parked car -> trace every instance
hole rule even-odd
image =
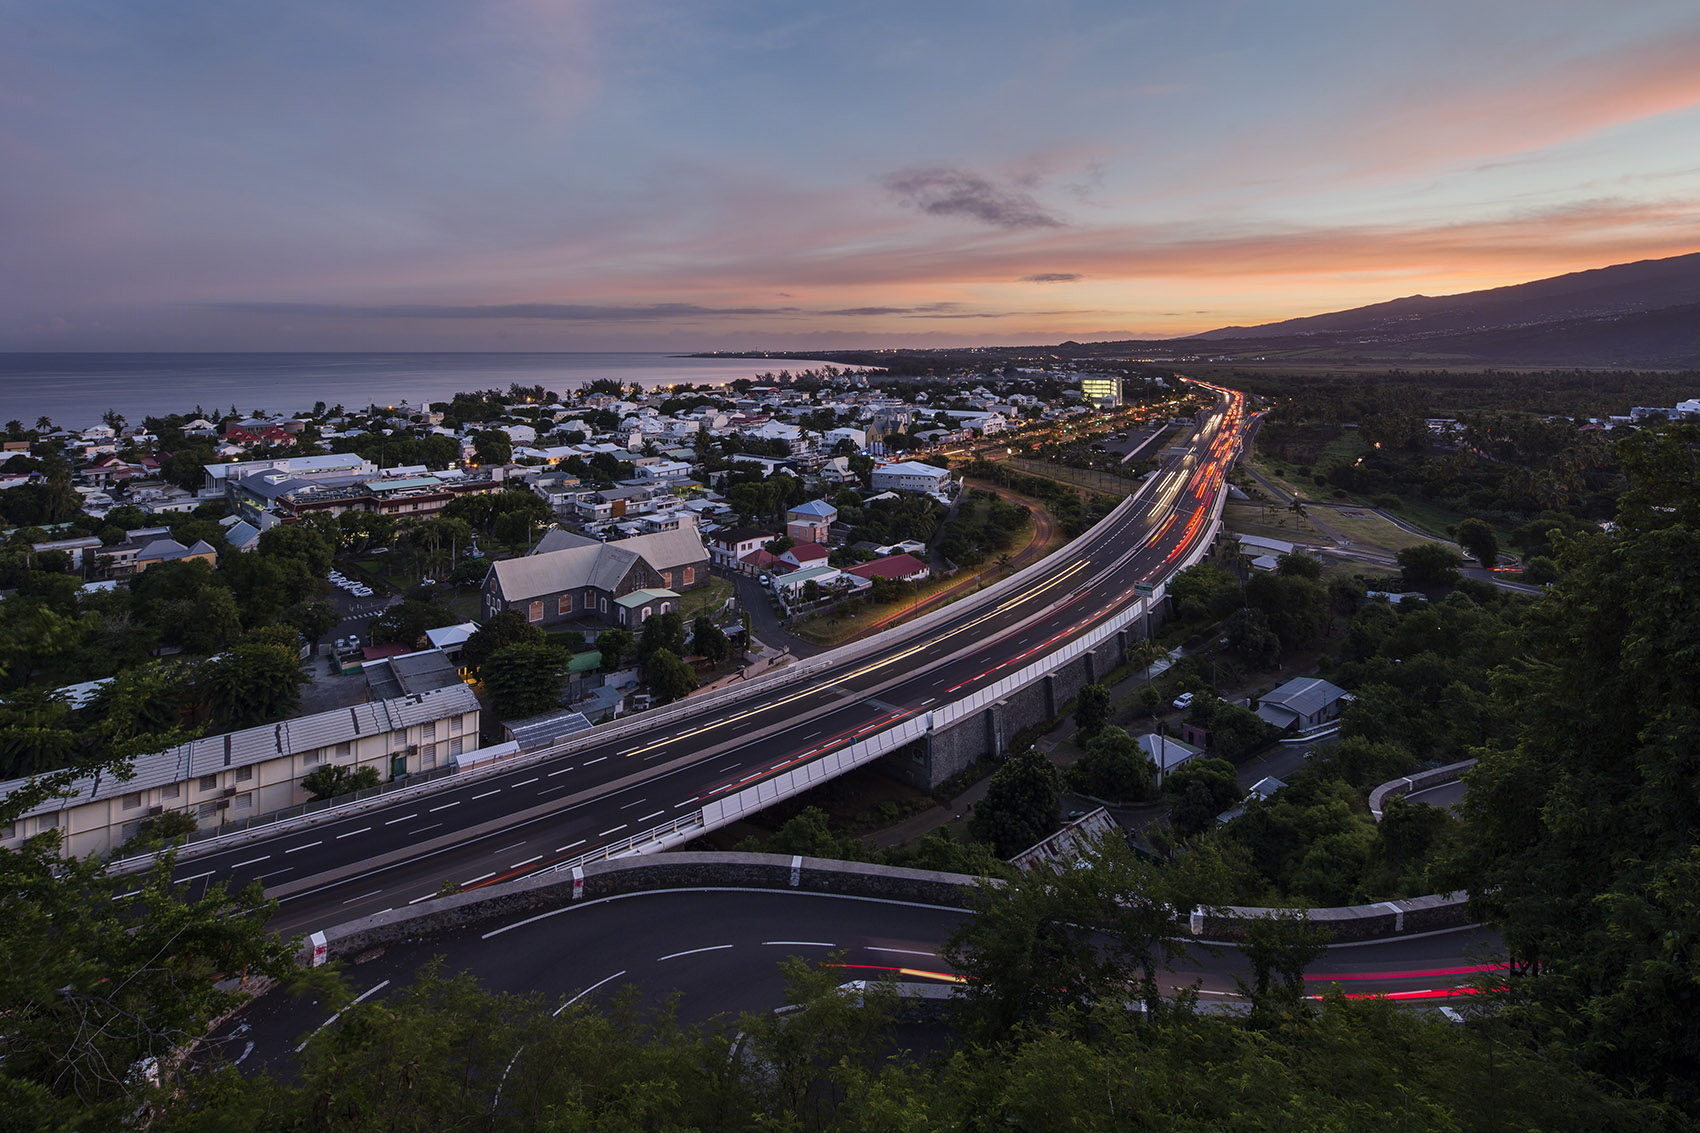
[[[1178,696],[1173,702],[1173,707],[1178,710],[1183,710],[1189,708],[1195,698],[1193,692],[1185,692]]]

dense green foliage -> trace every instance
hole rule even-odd
[[[1060,794],[1059,775],[1054,765],[1039,752],[1029,749],[1012,757],[993,774],[985,797],[976,805],[970,825],[970,832],[975,839],[989,844],[998,857],[1008,858],[1038,842],[1057,827]]]

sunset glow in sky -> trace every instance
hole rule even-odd
[[[1340,309],[1417,293],[1447,294],[1700,249],[1700,5],[1693,0],[1426,0],[1422,4],[1321,0],[1155,0],[821,4],[636,0],[263,0],[0,0],[0,350],[688,350],[1020,343],[1173,335]]]

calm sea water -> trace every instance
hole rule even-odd
[[[719,384],[783,369],[806,369],[815,364],[793,360],[694,358],[646,353],[139,353],[132,354],[0,353],[0,425],[14,418],[32,426],[41,415],[66,428],[97,424],[106,410],[113,409],[135,424],[146,416],[195,410],[293,412],[310,409],[317,401],[354,408],[372,404],[438,402],[460,392],[523,385],[566,391],[602,377],[648,388],[686,382]]]

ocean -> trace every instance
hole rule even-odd
[[[61,427],[82,428],[98,423],[109,408],[137,425],[147,416],[204,409],[209,413],[249,412],[292,413],[310,409],[319,401],[352,409],[369,404],[441,402],[458,392],[537,385],[564,392],[603,377],[649,388],[680,383],[721,384],[787,368],[793,372],[826,364],[798,360],[703,358],[651,353],[0,353],[0,425],[14,418],[31,427],[44,415]]]

